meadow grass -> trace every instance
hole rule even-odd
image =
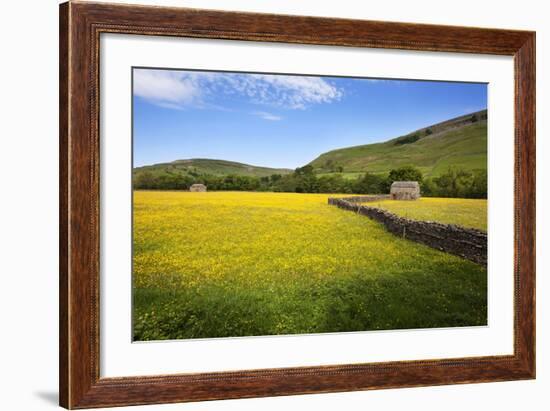
[[[423,175],[429,177],[436,177],[446,172],[451,165],[469,170],[482,169],[487,170],[487,121],[482,121],[465,126],[449,130],[439,135],[427,136],[422,138],[413,144],[395,145],[395,139],[384,142],[344,148],[324,153],[310,163],[317,169],[323,169],[328,161],[332,161],[334,165],[342,166],[346,173],[359,172],[363,173],[366,171],[379,174],[389,173],[393,169],[412,164],[422,171]]]
[[[134,340],[152,340],[397,329],[485,325],[487,321],[487,274],[484,268],[465,260],[392,235],[379,224],[363,216],[327,205],[327,194],[313,194],[230,192],[212,192],[204,193],[136,191],[134,197],[133,318]]]
[[[385,209],[397,215],[411,219],[427,221],[433,221],[448,224],[453,224],[476,229],[487,231],[487,199],[436,198],[424,197],[414,201],[402,201],[388,200],[366,204],[379,208]]]

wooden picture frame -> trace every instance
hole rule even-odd
[[[535,32],[413,24],[198,10],[194,9],[68,2],[60,6],[60,405],[69,409],[313,393],[529,379],[535,378]],[[101,33],[112,33],[239,40],[445,52],[477,53],[513,56],[515,67],[515,237],[514,355],[325,366],[117,378],[100,378],[99,365],[99,229],[99,50]]]

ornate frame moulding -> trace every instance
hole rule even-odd
[[[340,19],[229,12],[176,8],[81,2],[60,4],[60,404],[67,408],[83,408],[330,392],[527,379],[535,378],[535,32]],[[99,231],[99,55],[101,33],[239,40],[445,52],[477,53],[513,56],[515,63],[515,243],[514,355],[467,358],[338,365],[135,377],[101,378],[99,371]]]

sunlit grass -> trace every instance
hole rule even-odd
[[[428,221],[434,221],[449,224],[453,224],[487,231],[487,199],[481,199],[436,198],[423,197],[414,201],[403,201],[387,200],[367,204],[372,206],[385,209],[400,216],[412,219]]]
[[[486,324],[486,270],[475,264],[390,234],[381,225],[365,217],[327,205],[327,194],[313,194],[230,192],[210,192],[206,193],[138,191],[134,193],[134,339],[139,340],[240,336],[476,325]]]

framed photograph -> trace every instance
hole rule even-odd
[[[125,5],[70,2],[60,5],[60,405],[69,409],[528,379],[535,378],[535,32]]]

